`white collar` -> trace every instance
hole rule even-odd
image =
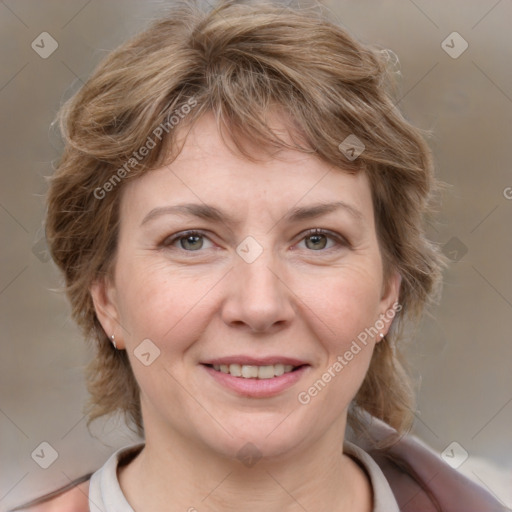
[[[145,443],[139,443],[118,450],[107,460],[103,466],[92,475],[89,488],[89,506],[91,512],[135,512],[129,504],[121,489],[117,475],[118,462],[131,454],[137,454],[143,447]],[[350,441],[344,440],[344,453],[359,461],[369,476],[373,492],[373,498],[374,504],[372,512],[399,512],[399,508],[390,486],[380,468],[370,455],[361,448]]]

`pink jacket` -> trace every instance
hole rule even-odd
[[[450,466],[435,452],[413,435],[406,435],[391,447],[383,450],[375,450],[361,437],[355,437],[353,441],[369,453],[379,466],[386,477],[398,504],[402,512],[501,512],[510,511],[486,490]],[[371,423],[368,429],[371,437],[378,441],[397,433],[390,426],[375,418],[371,418]]]

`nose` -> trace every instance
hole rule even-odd
[[[290,323],[295,314],[292,304],[293,294],[279,271],[279,267],[272,258],[266,256],[265,250],[256,261],[249,263],[238,257],[226,284],[227,296],[222,309],[222,317],[224,322],[231,326],[244,327],[251,332],[266,333],[281,329]]]

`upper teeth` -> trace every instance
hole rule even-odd
[[[260,366],[252,365],[245,365],[235,364],[227,365],[221,364],[223,365],[212,365],[215,370],[230,374],[237,377],[267,379],[272,378],[275,376],[279,376],[292,371],[294,367],[291,365],[285,365],[281,364]]]

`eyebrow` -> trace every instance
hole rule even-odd
[[[240,223],[234,219],[228,214],[222,210],[210,205],[204,204],[186,203],[177,205],[158,207],[153,209],[146,215],[141,223],[141,226],[155,219],[165,215],[184,215],[197,217],[206,220],[222,223],[229,225],[236,225]],[[297,207],[292,209],[284,216],[284,220],[288,222],[296,222],[304,220],[313,219],[340,210],[345,211],[358,222],[362,222],[364,218],[363,214],[353,206],[342,201],[315,204],[307,207]]]

